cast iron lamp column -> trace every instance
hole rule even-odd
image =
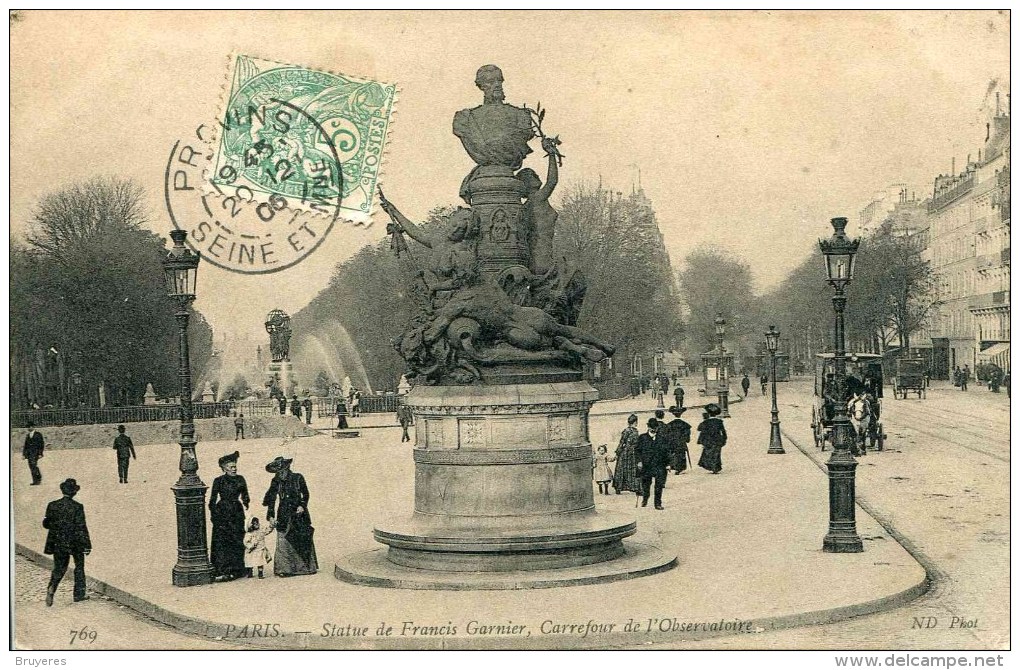
[[[778,414],[776,376],[776,355],[779,343],[780,333],[774,326],[770,326],[769,331],[765,333],[767,347],[770,353],[771,363],[771,383],[772,397],[770,441],[767,454],[785,454],[782,443]]]
[[[844,234],[848,219],[841,217],[830,220],[835,231],[830,240],[818,240],[825,261],[828,280],[835,290],[833,301],[835,316],[834,386],[833,451],[827,463],[829,483],[829,530],[823,541],[823,551],[833,553],[855,553],[863,551],[862,541],[857,532],[855,517],[855,471],[858,464],[850,451],[851,430],[845,394],[846,360],[844,322],[844,312],[847,300],[844,290],[853,278],[855,256],[859,246],[859,240],[851,240]]]
[[[728,368],[725,354],[724,341],[726,322],[720,311],[715,320],[715,325],[718,342],[719,358],[719,385],[717,388],[717,398],[721,411],[720,417],[729,419],[730,415],[728,409]]]
[[[188,340],[189,304],[194,300],[199,256],[185,247],[186,231],[174,229],[170,234],[175,244],[163,261],[164,277],[168,296],[177,302],[176,317],[179,335],[179,376],[181,388],[180,409],[180,477],[172,488],[175,498],[177,525],[177,562],[172,571],[172,584],[182,587],[209,584],[212,580],[212,569],[209,561],[206,538],[205,497],[207,488],[197,474],[198,467],[192,401],[192,386]]]

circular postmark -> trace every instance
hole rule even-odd
[[[167,211],[173,225],[189,233],[187,243],[206,260],[221,269],[246,274],[265,274],[282,271],[299,263],[321,245],[341,215],[344,182],[341,157],[335,142],[343,139],[293,102],[271,97],[242,108],[232,108],[221,125],[222,141],[231,143],[230,159],[214,162],[214,153],[208,144],[213,129],[202,124],[195,130],[195,139],[178,140],[171,149],[166,165],[164,194]],[[210,170],[216,170],[207,181],[213,191],[203,189],[204,175]]]

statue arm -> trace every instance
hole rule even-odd
[[[554,151],[549,153],[549,161],[547,178],[544,184],[535,195],[537,200],[548,200],[558,183],[558,154]]]
[[[397,224],[413,239],[429,249],[433,248],[433,244],[429,235],[411,221],[390,202],[383,197],[380,191],[380,206],[391,218]]]

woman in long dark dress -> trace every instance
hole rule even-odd
[[[309,493],[304,477],[300,474],[289,470],[292,460],[280,456],[266,466],[266,471],[275,474],[262,504],[267,507],[267,520],[275,522],[277,536],[274,566],[274,574],[283,577],[297,575],[315,574],[318,568],[313,539],[314,530],[307,508]]]
[[[341,397],[338,401],[336,408],[336,412],[338,419],[338,429],[348,429],[347,415],[348,413],[346,404],[344,398]]]
[[[249,507],[250,497],[244,477],[237,474],[237,464],[239,452],[234,453],[221,457],[218,461],[223,473],[213,481],[209,504],[212,526],[211,561],[215,578],[226,580],[237,578],[246,574],[244,561],[245,549],[243,542],[245,534],[245,510]]]
[[[628,418],[628,427],[622,431],[616,453],[616,466],[611,484],[618,495],[622,491],[631,491],[641,496],[641,482],[637,472],[637,460],[636,447],[639,435],[636,425],[639,418],[632,413]]]
[[[699,433],[698,443],[704,447],[698,465],[714,474],[718,474],[722,470],[721,449],[726,443],[727,437],[723,421],[718,417],[722,409],[716,404],[712,403],[706,406],[705,411],[707,417],[699,425],[697,429]]]

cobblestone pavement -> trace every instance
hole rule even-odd
[[[928,594],[897,610],[826,625],[785,630],[751,637],[732,637],[688,644],[684,648],[721,649],[771,648],[778,649],[830,648],[835,649],[1009,649],[1009,399],[974,386],[964,393],[945,383],[930,390],[926,399],[894,400],[889,393],[882,405],[884,428],[888,436],[886,451],[859,458],[857,493],[877,518],[898,533],[936,576],[935,586]],[[780,409],[787,451],[792,451],[791,436],[819,462],[828,457],[815,450],[809,429],[812,393],[810,380],[779,385]],[[763,435],[767,434],[769,402],[741,405],[741,411],[758,412],[763,422]]]
[[[72,597],[73,578],[70,569],[58,588],[52,608],[45,605],[45,594],[50,572],[20,556],[15,556],[14,596],[16,625],[15,630],[31,632],[29,636],[19,635],[14,647],[21,650],[114,650],[118,649],[149,650],[163,649],[198,650],[238,649],[236,646],[186,635],[145,617],[118,603],[91,591],[89,601],[74,603]],[[72,642],[72,631],[78,631]]]

